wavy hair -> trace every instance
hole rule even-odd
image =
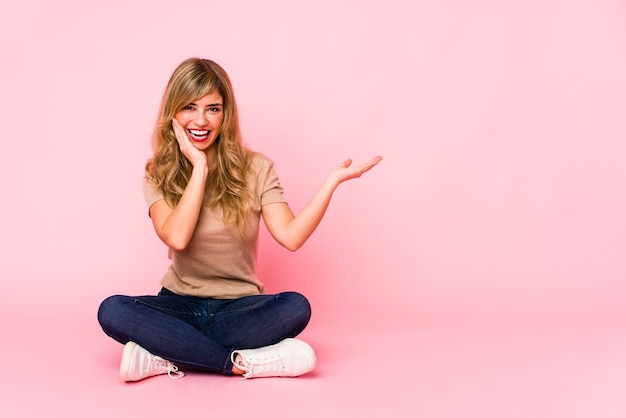
[[[245,148],[242,142],[239,126],[237,108],[230,79],[224,69],[211,60],[195,58],[190,58],[181,63],[172,74],[165,91],[156,124],[153,140],[154,155],[146,164],[146,175],[162,192],[166,202],[173,208],[177,205],[190,179],[193,166],[180,150],[171,123],[176,113],[191,102],[213,92],[216,88],[223,99],[224,117],[219,135],[216,141],[216,167],[208,175],[206,194],[210,191],[210,206],[221,208],[225,223],[235,224],[241,234],[245,233],[249,212],[254,198],[247,181],[251,171],[252,152]]]

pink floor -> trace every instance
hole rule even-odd
[[[298,378],[273,378],[242,381],[238,378],[192,373],[177,381],[161,376],[130,384],[121,382],[116,372],[122,347],[101,333],[92,312],[76,318],[45,318],[22,323],[22,330],[1,328],[12,336],[3,335],[1,346],[5,363],[0,395],[3,417],[76,417],[133,416],[168,417],[174,416],[291,417],[516,417],[585,418],[626,416],[626,334],[620,324],[601,318],[583,323],[576,319],[541,321],[526,321],[425,318],[387,318],[384,322],[365,312],[331,323],[313,322],[303,337],[315,347],[318,354],[318,367],[314,373]],[[1,323],[8,324],[10,319],[4,316]]]

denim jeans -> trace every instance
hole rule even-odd
[[[98,313],[98,321],[106,334],[122,344],[132,340],[152,353],[170,361],[179,367],[231,375],[232,364],[230,356],[235,349],[256,348],[276,343],[288,337],[294,337],[303,331],[310,319],[311,309],[308,300],[297,292],[287,292],[271,295],[256,295],[233,299],[217,299],[178,295],[164,288],[155,296],[141,296],[135,297],[119,295],[109,297],[101,303]]]

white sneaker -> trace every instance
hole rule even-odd
[[[307,373],[314,369],[316,362],[316,357],[314,351],[311,346],[302,341],[291,338],[288,338],[276,344],[269,346],[254,349],[236,350],[231,354],[231,360],[236,367],[244,371],[243,378],[269,377],[279,377],[283,376],[294,377]],[[235,362],[238,354],[240,356],[239,360]]]
[[[153,376],[167,373],[170,378],[176,379],[184,376],[183,372],[178,370],[177,366],[162,358],[152,354],[140,346],[136,343],[131,341],[125,345],[120,366],[120,376],[125,381],[136,381]]]

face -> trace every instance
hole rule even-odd
[[[221,96],[217,89],[207,95],[193,101],[185,106],[175,114],[175,118],[185,131],[192,144],[198,149],[203,150],[207,150],[215,141],[219,134],[224,117],[223,108],[223,101]]]

